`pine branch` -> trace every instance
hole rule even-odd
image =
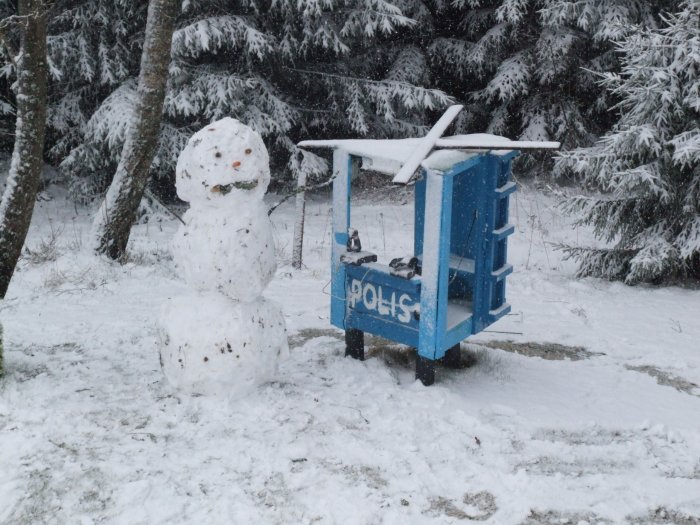
[[[16,65],[19,52],[12,42],[10,36],[9,31],[16,23],[22,19],[27,20],[29,15],[25,16],[12,15],[0,21],[0,42],[5,48],[12,63]]]
[[[382,86],[389,85],[414,89],[417,87],[407,82],[394,80],[375,80],[348,76],[335,73],[330,73],[299,68],[291,68],[287,66],[283,66],[283,68],[289,71],[319,76],[329,78],[334,78],[348,82],[356,82],[364,84]]]

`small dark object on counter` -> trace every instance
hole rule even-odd
[[[362,248],[361,242],[359,237],[358,230],[351,229],[348,231],[349,236],[346,247],[348,252],[361,252]]]

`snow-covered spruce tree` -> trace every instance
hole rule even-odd
[[[95,250],[117,260],[125,254],[131,228],[135,221],[139,205],[143,196],[149,176],[150,168],[157,145],[163,110],[171,51],[171,45],[175,21],[179,6],[179,0],[149,0],[147,23],[135,104],[115,176],[94,220]]]
[[[56,0],[49,26],[48,47],[51,79],[47,128],[48,159],[57,164],[64,163],[64,172],[70,173],[70,192],[79,200],[88,201],[105,192],[118,163],[125,130],[121,130],[122,142],[118,145],[104,140],[108,131],[92,124],[92,117],[105,99],[125,82],[132,80],[135,85],[139,70],[148,2],[135,2],[131,0]]]
[[[17,79],[15,85],[17,103],[14,148],[7,183],[0,202],[0,300],[5,297],[29,229],[43,164],[44,137],[46,122],[47,92],[46,18],[47,4],[42,0],[18,0],[16,14],[0,21],[0,39],[17,72]],[[15,48],[9,27],[14,27],[19,34],[19,46]]]
[[[655,25],[661,6],[671,2],[664,0],[455,0],[450,3],[442,3],[442,17],[435,16],[437,36],[430,46],[431,63],[439,79],[439,87],[467,102],[469,109],[462,114],[461,125],[465,131],[489,132],[527,140],[559,140],[565,149],[589,145],[612,124],[608,109],[611,103],[604,90],[595,83],[595,72],[611,71],[619,67],[610,41],[620,38],[631,24]],[[524,156],[522,168],[536,168],[535,156]]]
[[[147,3],[128,0],[52,0],[47,18],[48,29],[49,99],[46,138],[46,155],[49,162],[58,165],[71,153],[69,163],[71,190],[75,196],[91,200],[106,189],[119,157],[120,150],[115,150],[112,157],[106,147],[99,150],[97,143],[89,140],[95,131],[86,129],[90,117],[105,98],[126,80],[137,77],[146,16]],[[0,71],[0,149],[7,149],[7,140],[1,139],[12,135],[15,119],[15,98],[11,88],[16,73],[14,63],[6,57]],[[12,0],[0,0],[0,16],[15,10]]]
[[[438,108],[448,103],[448,97],[438,91],[426,89],[422,82],[396,76],[388,65],[400,60],[402,49],[391,45],[396,33],[416,26],[395,4],[382,0],[345,0],[337,4],[314,0],[308,2],[253,0],[234,8],[217,0],[206,0],[192,5],[187,12],[188,20],[175,35],[171,95],[165,103],[170,120],[201,123],[231,115],[250,125],[267,139],[273,163],[284,164],[295,177],[303,171],[310,183],[316,175],[327,173],[325,162],[309,152],[299,150],[293,145],[299,138],[317,135],[356,135],[395,136],[413,132],[422,125],[425,110]]]
[[[603,193],[577,196],[566,201],[565,207],[570,213],[580,214],[579,224],[592,224],[598,237],[612,244],[610,248],[596,249],[569,247],[567,253],[580,262],[579,274],[624,280],[628,284],[657,281],[670,277],[700,276],[700,1],[686,0],[678,13],[664,18],[663,28],[655,30],[635,29],[619,43],[623,66],[620,74],[606,74],[601,83],[620,101],[615,108],[621,116],[613,129],[594,146],[565,153],[557,162],[558,172],[572,171],[586,186]]]
[[[226,116],[232,116],[248,124],[264,136],[278,173],[285,171],[295,177],[304,171],[310,183],[327,171],[325,162],[311,153],[299,150],[293,145],[301,138],[331,134],[351,136],[372,134],[376,136],[399,136],[424,131],[427,111],[439,111],[450,99],[440,91],[427,89],[427,62],[418,48],[404,48],[395,40],[401,31],[412,32],[416,22],[402,14],[397,5],[381,0],[345,0],[338,5],[315,0],[305,2],[254,0],[235,5],[219,0],[203,0],[185,3],[173,40],[173,59],[160,139],[151,172],[162,180],[171,175],[178,154],[189,136],[208,122]],[[73,178],[86,172],[95,173],[81,180],[96,180],[104,171],[100,163],[115,161],[119,156],[133,105],[135,89],[132,70],[104,97],[95,112],[78,127],[83,140],[65,156],[61,168]],[[67,71],[80,66],[74,60]]]

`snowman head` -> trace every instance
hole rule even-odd
[[[239,198],[262,198],[270,182],[269,155],[260,135],[249,127],[234,119],[228,117],[207,126],[191,137],[178,160],[176,171],[176,183],[178,196],[183,200],[195,204],[207,204],[215,206],[227,206]]]

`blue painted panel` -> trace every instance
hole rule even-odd
[[[472,166],[454,175],[452,198],[451,233],[451,253],[458,258],[475,259],[479,233],[479,215],[480,211],[479,201],[477,197],[480,171],[479,166]]]
[[[496,194],[498,198],[503,198],[507,197],[513,193],[517,190],[517,184],[511,181],[501,186],[496,189]]]
[[[499,228],[493,231],[493,238],[496,242],[504,239],[514,233],[515,229],[513,225],[506,224],[506,225]]]
[[[473,167],[479,166],[483,161],[487,154],[475,154],[474,156],[464,161],[457,163],[444,173],[444,176],[454,177],[467,171]]]
[[[493,267],[493,249],[489,237],[494,228],[494,203],[493,192],[496,188],[495,179],[497,175],[496,171],[497,163],[492,155],[487,155],[481,165],[478,174],[478,181],[475,185],[475,203],[479,212],[477,235],[475,241],[475,258],[476,262],[473,301],[473,315],[472,332],[477,333],[487,326],[486,321],[489,314],[491,299],[491,285],[490,274]]]
[[[464,340],[472,334],[472,319],[470,319],[461,323],[452,329],[448,331],[444,339],[445,350],[448,349]]]
[[[348,283],[351,278],[361,281],[367,281],[402,291],[416,296],[420,294],[421,282],[421,277],[415,277],[411,279],[406,279],[391,275],[389,267],[387,266],[375,263],[357,265],[345,264]]]
[[[377,268],[368,268],[364,265],[360,266],[347,265],[347,301],[346,326],[360,329],[401,343],[417,345],[420,321],[414,313],[420,310],[420,279],[408,280],[393,276]]]
[[[516,189],[516,185],[510,182],[511,161],[518,153],[513,152],[503,156],[484,154],[476,156],[455,166],[442,175],[444,181],[452,180],[452,192],[443,187],[443,210],[450,205],[449,228],[440,232],[440,262],[445,259],[442,242],[449,242],[449,270],[446,284],[444,275],[439,275],[440,291],[447,288],[447,297],[439,292],[436,307],[435,343],[426,346],[425,357],[429,357],[432,351],[437,359],[453,344],[473,333],[479,333],[502,315],[494,316],[492,312],[499,311],[505,303],[505,279],[513,270],[506,262],[507,237],[514,232],[514,228],[507,224],[508,216],[509,195]],[[447,300],[465,300],[473,303],[473,315],[470,320],[450,329],[440,325],[440,312],[444,312]],[[426,183],[422,180],[416,188],[416,222],[424,230],[424,213],[435,213],[435,209],[426,209],[425,199]],[[416,231],[417,245],[424,252],[425,240]]]
[[[505,302],[503,305],[496,310],[492,311],[489,316],[488,325],[492,324],[504,316],[511,312],[511,306]]]
[[[361,330],[365,332],[380,336],[390,340],[416,348],[418,347],[418,340],[419,334],[418,330],[410,327],[401,326],[397,326],[381,318],[363,315],[351,309],[348,313],[346,321],[347,328],[353,328]]]
[[[414,254],[420,258],[423,252],[423,239],[425,219],[425,203],[426,181],[426,175],[423,170],[415,185],[414,227]]]
[[[496,169],[498,170],[498,176],[496,180],[498,188],[507,184],[509,180],[512,166],[512,160],[520,154],[516,150],[503,155],[494,158],[498,161],[499,164]]]
[[[498,233],[505,228],[508,224],[508,216],[509,200],[508,195],[504,197],[499,197],[495,202],[495,229]]]
[[[493,278],[498,281],[502,280],[513,272],[513,266],[509,264],[505,264],[505,265],[498,269],[493,271],[492,274]]]

